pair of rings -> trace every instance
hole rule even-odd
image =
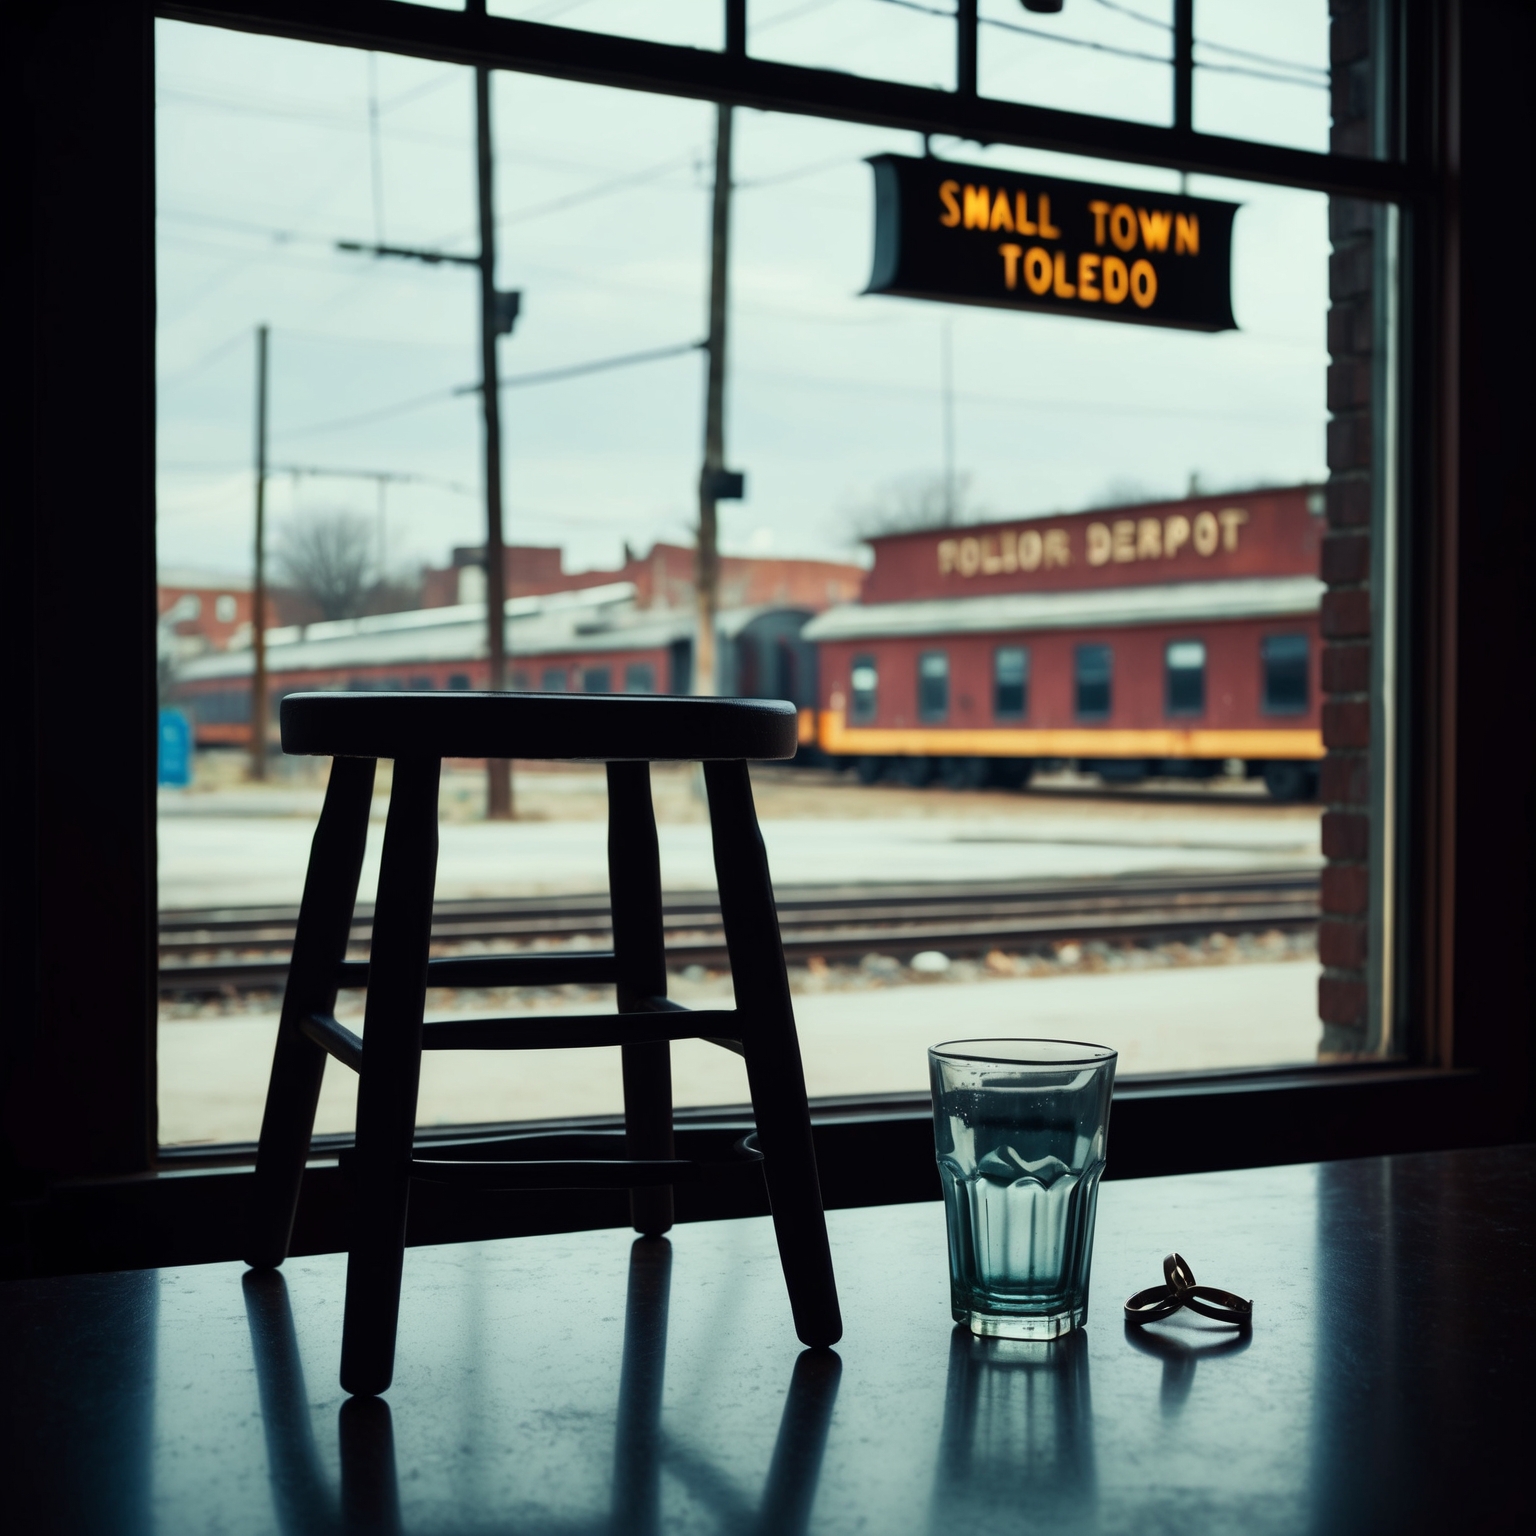
[[[1213,1320],[1241,1327],[1250,1326],[1252,1318],[1252,1302],[1215,1287],[1197,1284],[1192,1271],[1181,1255],[1174,1253],[1167,1256],[1162,1264],[1166,1284],[1148,1288],[1133,1295],[1124,1305],[1126,1321],[1138,1325],[1162,1320],[1184,1307]]]

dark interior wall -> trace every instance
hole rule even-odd
[[[0,807],[5,1081],[4,1154],[14,1170],[123,1173],[146,1166],[154,1139],[151,1095],[154,1003],[153,197],[152,13],[136,0],[87,0],[15,7],[5,25],[8,111],[8,316],[7,492],[4,498],[6,739]]]
[[[1439,478],[1448,530],[1430,573],[1448,600],[1452,648],[1446,660],[1455,708],[1444,725],[1454,745],[1451,782],[1444,789],[1454,819],[1440,881],[1455,933],[1452,969],[1442,980],[1449,996],[1456,1063],[1494,1067],[1528,1119],[1532,1105],[1532,1035],[1536,1014],[1531,959],[1536,943],[1536,598],[1536,505],[1531,444],[1536,430],[1536,301],[1528,275],[1533,237],[1531,152],[1536,140],[1536,94],[1530,85],[1536,48],[1536,11],[1524,0],[1468,0],[1450,7],[1444,62],[1450,76],[1444,138],[1448,215],[1443,261],[1445,306],[1438,358],[1450,391]]]

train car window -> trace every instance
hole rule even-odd
[[[850,674],[850,721],[856,724],[871,724],[877,718],[878,704],[878,671],[875,658],[871,656],[860,656],[854,658]]]
[[[512,676],[512,690],[517,691],[528,691],[530,686],[529,675],[525,669],[514,669]]]
[[[1204,643],[1199,641],[1176,641],[1168,644],[1165,652],[1166,710],[1169,716],[1195,716],[1205,713],[1205,685],[1206,651]]]
[[[924,652],[919,658],[918,681],[918,713],[920,719],[931,723],[947,719],[949,702],[949,659],[946,651]]]
[[[1029,653],[1025,647],[998,647],[994,653],[993,714],[997,719],[1021,719],[1026,715],[1028,707]]]
[[[470,677],[463,673],[454,673],[449,675],[448,686],[450,690],[468,690],[470,686]]]
[[[624,692],[634,694],[651,694],[656,692],[655,666],[648,662],[639,662],[626,664],[624,675]]]
[[[435,687],[433,677],[423,675],[410,677],[408,686],[411,691],[432,691]]]
[[[612,693],[612,668],[605,666],[583,668],[582,675],[582,691],[586,693]]]
[[[1263,709],[1266,714],[1304,714],[1309,706],[1309,641],[1304,633],[1265,636],[1261,643],[1263,679]]]
[[[558,668],[544,668],[541,677],[541,690],[547,692],[563,692],[568,690],[568,681],[566,669]]]
[[[1108,719],[1112,711],[1112,647],[1104,644],[1086,644],[1075,647],[1075,714],[1080,720]]]

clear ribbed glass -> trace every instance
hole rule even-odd
[[[1054,1339],[1086,1321],[1097,1188],[1104,1168],[1116,1051],[1075,1041],[1005,1040],[955,1040],[929,1049],[937,1154],[947,1212],[953,1316],[977,1334],[1020,1339]]]

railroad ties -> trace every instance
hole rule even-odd
[[[1318,877],[1315,871],[1253,871],[1231,873],[1116,877],[1104,880],[785,888],[777,904],[788,961],[857,959],[873,951],[902,959],[924,950],[941,950],[953,956],[978,955],[994,949],[1034,949],[1067,939],[1159,942],[1216,932],[1236,933],[1308,927],[1318,916]],[[164,911],[160,920],[160,994],[187,997],[280,989],[285,981],[297,907]],[[604,894],[438,902],[433,923],[433,955],[484,955],[493,947],[518,954],[590,949],[611,943],[608,897]],[[717,899],[713,891],[671,894],[664,905],[669,967],[725,968],[728,964]],[[372,909],[360,905],[352,930],[352,958],[366,960]]]

